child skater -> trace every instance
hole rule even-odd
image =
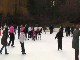
[[[35,42],[36,36],[36,30],[35,32],[34,28],[33,26],[32,35],[32,40],[34,40]]]
[[[22,27],[21,30],[20,37],[19,38],[21,46],[22,52],[21,50],[22,54],[26,54],[25,51],[24,44],[25,36],[24,31],[24,27]]]
[[[58,50],[61,49],[62,51],[62,41],[63,33],[60,28],[59,31],[56,36],[55,39],[57,38],[58,40]]]

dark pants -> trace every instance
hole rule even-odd
[[[12,41],[12,45],[11,46],[15,45],[14,44],[14,34],[12,33],[10,33],[10,40],[8,46],[9,46]]]
[[[77,49],[75,49],[75,60],[79,60],[79,50]]]
[[[12,47],[14,44],[14,40],[10,40],[8,45],[10,45],[10,43]],[[12,41],[12,44],[11,43]]]
[[[0,54],[5,46],[5,53],[7,53],[7,49],[6,46],[3,45],[0,51]]]
[[[28,38],[27,35],[29,33],[25,33],[25,37]]]
[[[20,41],[22,52],[23,53],[25,53],[24,43],[21,43]]]
[[[28,34],[28,38],[31,38],[31,31],[29,31]]]
[[[61,49],[62,51],[62,39],[58,39],[58,50]]]
[[[50,29],[50,34],[54,33],[53,32],[53,29]]]

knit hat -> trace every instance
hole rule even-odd
[[[24,32],[24,27],[22,27],[21,30],[21,32]]]

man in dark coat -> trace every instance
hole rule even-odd
[[[75,60],[79,60],[79,41],[80,31],[78,27],[77,25],[76,30],[74,30],[73,35],[72,48],[75,49]]]
[[[73,32],[75,28],[73,24],[71,27],[71,32],[72,36],[71,37],[73,36]]]
[[[67,37],[70,36],[70,27],[68,25],[65,29],[66,35]]]
[[[60,29],[62,32],[62,34],[64,29],[62,25],[61,24]]]
[[[4,31],[3,30],[3,35],[1,39],[1,44],[3,45],[0,51],[0,52],[2,55],[2,51],[5,46],[5,54],[10,54],[8,53],[7,52],[7,47],[6,49],[7,44],[8,32],[6,27]]]
[[[26,23],[24,33],[25,33],[25,37],[28,38],[27,36],[28,32],[28,25]]]
[[[63,34],[60,28],[59,31],[56,35],[55,40],[57,37],[58,41],[58,50],[61,49],[62,51],[62,40]]]
[[[50,25],[49,30],[50,30],[50,34],[54,33],[53,32],[53,28],[54,29],[53,25]]]

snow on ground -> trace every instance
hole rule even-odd
[[[25,45],[26,55],[22,55],[21,53],[21,49],[19,40],[17,38],[17,33],[15,37],[16,37],[15,40],[15,46],[13,49],[11,46],[7,47],[7,48],[9,55],[5,55],[4,53],[4,49],[3,52],[2,53],[4,54],[0,54],[0,59],[3,60],[75,60],[74,54],[75,52],[73,48],[72,50],[72,37],[66,37],[64,32],[64,34],[63,41],[62,39],[62,44],[63,50],[61,51],[62,50],[58,51],[57,47],[58,49],[57,43],[57,39],[54,38],[57,32],[52,33],[54,34],[49,34],[49,32],[46,33],[48,34],[43,33],[42,36],[42,38],[43,39],[34,41],[31,39],[25,41]],[[0,45],[0,49],[2,47],[1,43]],[[0,38],[1,40],[1,36]],[[80,48],[80,45],[79,46]]]

